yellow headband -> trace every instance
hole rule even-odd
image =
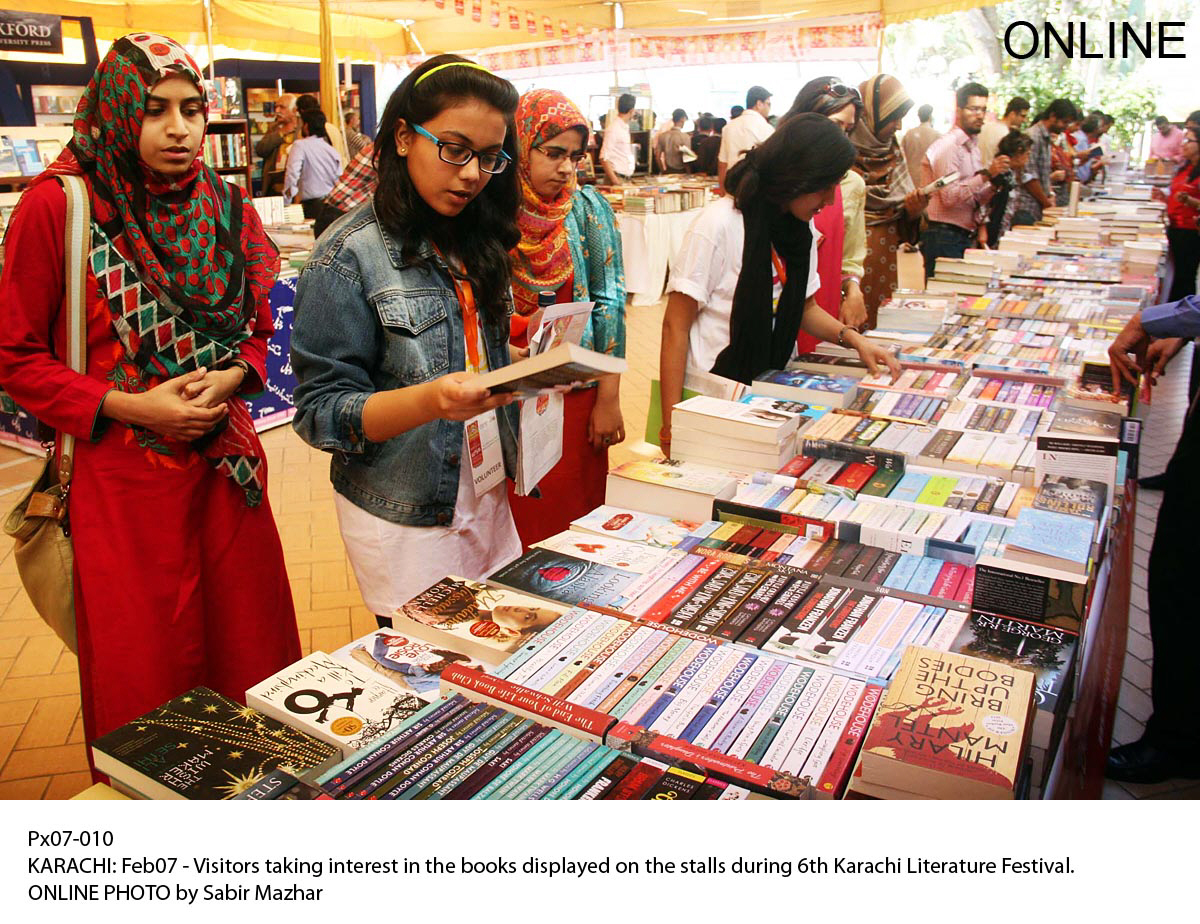
[[[439,65],[427,71],[418,78],[414,84],[414,87],[420,85],[425,79],[434,74],[447,68],[458,66],[462,66],[471,68],[491,74],[486,68],[479,64],[467,61],[455,61]]]

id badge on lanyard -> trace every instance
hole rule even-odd
[[[465,454],[470,463],[472,482],[476,497],[481,497],[503,482],[505,475],[497,411],[490,411],[464,422]],[[486,358],[473,289],[469,282],[450,274],[463,319],[467,371],[477,375],[486,371]]]

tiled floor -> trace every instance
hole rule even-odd
[[[75,659],[41,623],[20,586],[9,543],[0,543],[0,788],[0,799],[67,798],[89,785],[81,723]],[[263,434],[271,473],[270,496],[282,537],[304,648],[331,650],[372,629],[374,621],[360,600],[338,533],[324,455],[305,446],[287,426]],[[1150,645],[1145,610],[1144,569],[1160,497],[1145,491],[1139,499],[1138,558],[1134,592],[1124,686],[1114,739],[1120,743],[1138,738],[1148,707]],[[612,451],[613,465],[653,449],[640,441],[648,406],[650,379],[657,368],[662,302],[655,307],[629,308],[628,355],[631,369],[622,382],[622,403],[630,440]],[[1159,471],[1173,448],[1182,414],[1188,357],[1182,354],[1158,391],[1143,448],[1143,472]],[[36,472],[38,462],[13,450],[0,449],[0,509],[6,509]],[[1109,784],[1107,798],[1188,798],[1200,796],[1196,784],[1129,788]]]

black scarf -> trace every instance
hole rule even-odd
[[[779,211],[777,205],[759,200],[752,203],[742,213],[744,240],[741,270],[734,294],[730,320],[730,343],[718,356],[711,372],[750,385],[757,375],[772,369],[783,369],[794,351],[806,300],[810,263],[812,233],[809,223]],[[784,262],[786,279],[777,308],[772,311],[773,279],[772,248]]]

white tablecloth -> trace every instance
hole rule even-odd
[[[700,211],[690,210],[682,212],[659,214],[618,214],[618,224],[622,237],[622,248],[627,292],[633,296],[633,304],[638,306],[653,305],[662,297],[670,262],[679,249],[685,232]]]

